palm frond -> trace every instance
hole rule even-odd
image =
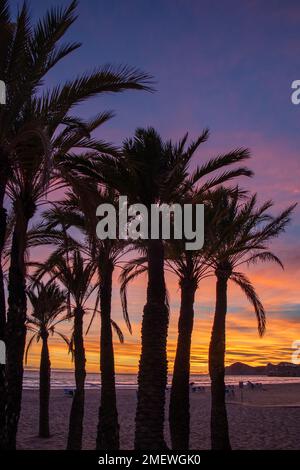
[[[115,321],[111,319],[111,324],[113,329],[116,333],[118,337],[121,344],[124,343],[124,336],[121,329]]]
[[[280,259],[274,254],[272,252],[266,251],[262,251],[264,252],[257,253],[250,257],[246,260],[245,261],[248,265],[252,264],[256,264],[259,262],[272,262],[277,263],[284,270],[284,266]]]
[[[124,319],[130,333],[132,333],[132,330],[129,316],[128,307],[127,294],[127,290],[128,284],[141,274],[147,271],[147,265],[143,264],[146,262],[146,258],[142,257],[131,261],[124,266],[120,275],[120,292],[121,302],[123,314]]]
[[[36,332],[30,339],[27,345],[25,352],[25,364],[27,364],[28,359],[28,355],[30,347],[32,346],[33,342],[37,335]]]
[[[253,305],[257,319],[259,335],[263,336],[266,326],[266,317],[264,308],[253,286],[248,278],[242,273],[235,272],[231,275],[230,279],[233,281],[242,289],[250,303]]]
[[[239,148],[229,153],[222,155],[216,157],[211,159],[206,163],[196,169],[189,178],[189,185],[193,186],[201,179],[211,173],[226,166],[236,163],[239,163],[245,160],[250,158],[250,153],[248,149]],[[248,176],[252,175],[252,171],[248,170]]]

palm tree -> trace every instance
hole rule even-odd
[[[226,410],[224,374],[225,370],[225,349],[227,298],[227,286],[229,278],[240,287],[252,305],[257,318],[259,334],[262,336],[265,330],[265,310],[250,280],[238,270],[242,265],[260,262],[275,262],[283,267],[281,261],[268,248],[269,241],[278,236],[286,227],[290,220],[291,214],[295,206],[291,206],[275,217],[270,216],[267,211],[274,205],[269,201],[257,207],[257,199],[255,194],[244,203],[240,202],[238,192],[230,197],[225,189],[221,188],[214,193],[212,199],[211,214],[212,218],[206,244],[205,251],[208,265],[214,269],[217,281],[216,286],[216,304],[209,351],[209,370],[211,381],[211,393],[212,397],[211,412],[211,437],[212,449],[230,449],[227,414]]]
[[[20,116],[26,101],[42,83],[42,79],[54,65],[66,55],[76,49],[80,44],[65,44],[62,48],[56,44],[74,20],[75,1],[57,17],[53,14],[33,31],[30,29],[28,8],[25,2],[15,21],[11,18],[8,1],[0,0],[0,61],[1,79],[5,82],[7,90],[7,101],[5,106],[0,106],[0,339],[3,340],[5,336],[6,310],[1,258],[4,246],[7,218],[7,214],[4,205],[4,201],[7,183],[12,173],[16,148],[23,139],[35,136],[39,138],[47,152],[47,136],[43,131],[37,119],[28,119],[25,125],[21,124]],[[5,421],[5,405],[6,401],[5,386],[5,368],[1,364],[0,383],[0,448],[4,447]]]
[[[32,289],[26,292],[33,307],[32,316],[27,318],[27,326],[28,330],[34,333],[29,341],[26,349],[25,360],[27,362],[28,351],[34,340],[42,340],[42,346],[40,364],[40,369],[39,402],[40,406],[39,417],[39,437],[46,438],[50,437],[49,420],[50,379],[51,373],[51,365],[49,353],[48,342],[49,335],[58,334],[68,344],[67,338],[56,330],[57,324],[65,320],[67,317],[58,318],[66,307],[66,293],[60,289],[58,285],[54,282],[50,284],[39,283],[36,287],[36,291]]]
[[[170,396],[169,415],[169,420],[172,449],[189,449],[190,416],[189,393],[190,360],[191,340],[193,328],[195,294],[199,284],[200,280],[208,276],[209,269],[200,251],[189,251],[185,249],[184,241],[180,240],[173,240],[165,244],[165,271],[172,272],[178,277],[181,294],[181,303],[178,324],[178,338],[173,371],[172,384]],[[127,312],[127,284],[141,274],[147,271],[147,258],[142,256],[126,263],[120,276],[121,285],[120,290],[123,309]]]
[[[48,192],[56,189],[62,185],[61,180],[57,179],[58,170],[51,171],[51,164],[38,141],[31,138],[31,142],[23,142],[14,166],[14,170],[7,184],[7,194],[13,204],[15,219],[10,256],[9,280],[8,285],[8,310],[6,327],[7,361],[6,367],[8,388],[6,413],[7,417],[7,447],[14,447],[21,402],[23,368],[22,364],[25,344],[26,330],[25,326],[26,314],[26,275],[25,254],[27,246],[27,235],[29,224],[35,213],[38,205],[44,203],[43,199]],[[98,148],[103,144],[91,138],[84,138],[81,131],[73,129],[69,122],[62,132],[64,136],[56,134],[52,144],[56,151],[51,153],[52,162],[59,158],[60,152],[65,152],[73,145],[90,149],[94,147]],[[109,118],[109,115],[100,115],[85,124],[85,130],[89,132]],[[32,112],[38,113],[36,106]]]
[[[82,446],[82,441],[85,395],[84,388],[86,373],[85,365],[86,361],[85,354],[83,334],[83,321],[86,310],[86,303],[96,286],[92,284],[92,278],[95,272],[94,264],[90,262],[85,263],[79,250],[75,248],[70,254],[67,246],[64,253],[61,246],[58,250],[54,251],[44,263],[34,263],[39,267],[32,278],[38,280],[45,274],[49,273],[52,279],[58,279],[62,284],[68,293],[68,303],[70,318],[74,317],[74,328],[70,343],[70,347],[73,354],[75,366],[75,379],[76,387],[70,414],[67,450],[81,450]],[[66,240],[62,242],[62,247]]]
[[[53,137],[61,124],[67,128],[59,136],[61,150],[66,148],[70,150],[80,140],[80,147],[99,149],[99,143],[88,137],[89,131],[80,119],[72,117],[69,113],[74,106],[91,97],[104,92],[118,92],[129,89],[149,90],[149,76],[135,69],[127,67],[113,68],[109,66],[103,67],[90,74],[84,74],[65,84],[43,94],[38,89],[42,84],[42,78],[57,62],[78,48],[79,44],[56,45],[58,41],[74,21],[77,2],[73,1],[65,10],[53,9],[33,28],[31,24],[26,3],[23,7],[17,19],[17,28],[11,27],[11,22],[6,1],[2,1],[0,10],[5,42],[1,44],[1,59],[5,72],[3,78],[7,85],[7,106],[1,110],[0,156],[3,161],[3,171],[1,184],[0,205],[3,201],[5,188],[12,199],[14,209],[18,215],[12,245],[11,265],[9,278],[8,319],[6,327],[8,387],[6,413],[6,447],[15,448],[16,432],[19,417],[22,391],[21,386],[23,373],[22,360],[24,352],[26,331],[25,327],[26,311],[24,255],[26,244],[26,234],[29,221],[35,212],[38,199],[42,197],[49,185],[46,176],[49,176],[51,164],[55,161],[55,152],[50,153],[50,149],[55,150],[56,141]],[[104,142],[100,142],[100,147],[106,151],[108,147]],[[7,214],[2,210],[1,215],[4,223]],[[53,161],[48,161],[51,153]],[[14,138],[16,130],[18,138]]]
[[[178,335],[176,352],[175,356],[170,396],[169,415],[170,434],[173,449],[189,449],[190,415],[189,388],[190,366],[191,338],[193,330],[195,294],[201,280],[208,276],[209,267],[205,264],[201,251],[189,251],[185,250],[183,243],[177,240],[170,243],[167,252],[167,258],[166,265],[169,270],[175,273],[178,278],[181,295],[181,302],[178,323]]]
[[[250,176],[251,172],[245,168],[226,171],[202,183],[203,179],[211,173],[233,163],[240,162],[249,157],[247,150],[239,149],[211,160],[199,167],[188,177],[189,164],[198,146],[208,138],[208,131],[204,131],[197,140],[186,147],[187,135],[176,146],[170,142],[165,143],[153,128],[137,130],[133,139],[129,139],[124,143],[121,156],[100,158],[89,164],[82,159],[77,159],[77,171],[96,176],[105,184],[116,189],[122,195],[127,195],[130,203],[143,203],[149,211],[152,204],[180,202],[182,195],[199,183],[204,192],[223,182],[240,175]],[[164,434],[164,419],[165,391],[167,383],[167,362],[166,349],[169,315],[166,299],[166,291],[164,275],[164,248],[162,239],[149,239],[145,242],[148,274],[147,301],[143,311],[142,330],[142,346],[138,377],[138,399],[136,416],[135,449],[165,449]]]
[[[200,281],[211,276],[211,268],[206,262],[203,249],[190,251],[186,250],[183,241],[177,240],[172,240],[167,244],[166,257],[166,268],[175,274],[178,278],[181,295],[181,301],[178,325],[178,338],[173,371],[169,410],[169,420],[171,440],[173,449],[189,449],[190,414],[189,410],[190,406],[189,394],[190,390],[189,386],[191,341],[193,329],[195,295],[199,285]],[[191,196],[189,201],[184,201],[195,204],[202,203],[209,203],[210,199],[210,192],[206,193],[200,191],[200,195],[195,191]],[[238,190],[227,187],[228,194],[234,193]],[[206,216],[205,225],[206,231],[209,223]],[[243,197],[242,191],[239,191],[240,196]]]
[[[75,227],[81,231],[85,237],[85,242],[77,242],[68,235],[68,241],[69,247],[76,246],[83,252],[89,261],[89,265],[93,268],[93,272],[97,277],[96,287],[98,288],[96,304],[90,325],[98,311],[98,304],[100,303],[101,328],[100,335],[100,360],[101,382],[101,393],[96,445],[97,449],[119,449],[119,425],[116,401],[115,372],[112,329],[117,333],[119,340],[123,343],[123,335],[120,329],[111,317],[111,303],[113,272],[120,258],[125,253],[126,242],[122,240],[99,240],[96,236],[96,209],[100,203],[108,203],[116,205],[116,196],[114,192],[99,188],[89,179],[77,179],[72,182],[74,191],[68,191],[68,198],[60,204],[56,204],[54,209],[45,213],[46,224],[37,231],[33,230],[31,236],[35,243],[59,243],[60,238],[65,244],[65,239],[56,228],[60,225],[66,228]],[[125,316],[126,324],[131,332],[130,320]]]
[[[6,329],[8,385],[10,389],[8,396],[7,416],[8,428],[8,445],[15,447],[15,437],[20,410],[22,369],[21,362],[23,356],[25,341],[25,333],[24,324],[26,312],[24,254],[26,247],[26,235],[29,223],[35,213],[39,201],[43,198],[49,187],[48,175],[49,177],[49,162],[45,159],[46,155],[30,142],[27,149],[25,144],[22,145],[22,158],[18,157],[18,166],[15,167],[14,172],[7,186],[7,192],[13,203],[17,221],[12,239],[11,262],[9,277],[8,317]],[[71,139],[69,133],[64,130],[64,137],[59,136],[54,139],[53,149],[58,138],[62,140],[58,151],[51,155],[54,164],[62,153],[76,146],[89,149],[107,151],[108,146],[91,138],[82,137],[82,130],[75,132],[71,129]],[[42,108],[42,113],[47,121],[51,115],[51,109],[55,106],[61,107],[55,93],[48,107]],[[90,124],[86,124],[84,131],[94,130],[98,125],[103,123],[103,115],[98,115]],[[73,85],[79,88],[77,102],[82,101],[83,92],[80,87],[82,81]],[[67,119],[65,115],[63,121],[59,115],[59,120],[51,130],[51,135],[54,135],[56,128]],[[67,181],[67,175],[64,171],[63,167],[58,160],[57,165],[58,170]],[[120,79],[118,75],[111,79],[111,88],[114,92],[116,87],[115,82]],[[53,172],[53,178],[54,182],[52,187],[57,190],[57,173]],[[113,73],[105,70],[100,78],[107,81],[107,75]],[[34,114],[38,114],[40,104],[35,103]],[[106,81],[101,87],[106,91],[110,88]],[[67,83],[68,97],[72,91]],[[67,110],[75,103],[74,98],[72,103],[68,105]],[[67,120],[67,128],[73,127]],[[86,97],[89,97],[89,88],[87,88]],[[67,94],[66,90],[62,89],[61,94]],[[97,90],[101,90],[100,83]],[[123,82],[120,86],[124,88]],[[87,83],[83,83],[84,88]]]
[[[19,142],[28,136],[37,135],[46,145],[47,137],[36,118],[27,121],[25,125],[21,125],[20,118],[26,103],[42,84],[43,78],[59,61],[79,47],[79,43],[67,43],[63,45],[58,45],[59,41],[74,21],[77,2],[73,0],[68,7],[62,10],[52,9],[46,17],[33,29],[30,24],[28,4],[24,3],[16,19],[12,19],[10,12],[8,0],[0,0],[0,62],[1,78],[6,83],[7,93],[7,104],[0,107],[0,159],[1,163],[0,180],[0,248],[2,253],[6,222],[6,211],[3,205],[6,185],[11,174],[15,157],[14,153]]]
[[[100,357],[101,391],[96,442],[97,450],[119,449],[119,425],[116,398],[114,353],[113,344],[112,328],[116,329],[119,339],[123,340],[121,332],[116,323],[112,320],[111,305],[112,295],[113,273],[121,256],[123,256],[126,246],[126,242],[118,239],[113,240],[107,239],[101,240],[96,237],[96,208],[102,203],[108,203],[117,208],[116,195],[115,191],[98,188],[92,180],[73,181],[73,209],[79,208],[83,218],[81,223],[76,223],[77,228],[81,228],[86,235],[88,248],[87,253],[97,272],[99,289],[98,296],[100,307],[101,328],[100,333]],[[124,317],[130,332],[131,328],[128,318]]]

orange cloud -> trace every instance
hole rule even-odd
[[[261,365],[269,362],[290,361],[291,353],[291,345],[294,340],[300,338],[300,301],[296,281],[292,273],[282,272],[278,269],[256,269],[248,274],[256,286],[257,290],[265,304],[267,315],[267,330],[264,338],[259,338],[256,326],[256,319],[247,301],[236,286],[230,284],[227,321],[227,348],[226,363],[230,364],[236,361],[242,361],[254,365]],[[132,337],[127,331],[122,317],[117,285],[114,290],[113,301],[113,317],[123,329],[125,336],[125,344],[120,344],[116,337],[114,342],[116,370],[119,373],[135,373],[137,370],[140,352],[140,326],[145,296],[145,285],[146,279],[145,275],[134,283],[129,289],[128,295],[133,331]],[[213,318],[215,287],[213,278],[204,282],[197,293],[195,304],[195,320],[191,356],[191,373],[207,373],[208,349]],[[169,369],[172,370],[176,348],[178,315],[180,306],[180,293],[178,289],[176,276],[167,274],[167,282],[171,303],[171,312],[168,342],[168,351]],[[97,317],[85,342],[87,361],[87,369],[91,372],[99,372],[99,320]],[[54,336],[50,341],[50,350],[52,367],[59,368],[73,368],[70,356],[64,343]],[[39,344],[32,347],[29,358],[29,366],[38,368],[40,349]],[[71,330],[71,325],[67,324],[60,328],[67,334]]]

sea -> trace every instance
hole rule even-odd
[[[294,383],[300,383],[300,377],[269,377],[265,375],[245,375],[241,376],[235,375],[228,375],[225,379],[226,384],[234,385],[238,385],[240,381],[246,382],[249,381],[253,383],[271,384]],[[74,375],[74,371],[59,370],[53,369],[51,372],[51,388],[55,389],[74,388],[75,384]],[[137,374],[116,374],[116,387],[119,389],[137,389]],[[28,369],[24,371],[23,384],[23,389],[37,389],[39,386],[39,371],[34,369]],[[101,385],[100,374],[96,373],[87,373],[85,385],[85,389],[100,389]],[[196,385],[208,387],[210,386],[210,380],[208,374],[194,374],[190,376],[190,382],[192,382]],[[171,374],[168,378],[168,387],[171,384],[172,380]]]

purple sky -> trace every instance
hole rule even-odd
[[[127,64],[139,67],[155,77],[157,92],[153,94],[136,92],[105,96],[91,101],[81,107],[80,112],[88,117],[104,109],[114,109],[118,115],[102,129],[101,133],[104,138],[118,144],[126,137],[132,135],[136,127],[154,125],[164,137],[177,139],[188,130],[194,138],[204,127],[210,127],[212,137],[199,154],[204,158],[239,146],[250,147],[254,158],[251,164],[257,174],[250,187],[259,191],[261,197],[272,198],[281,205],[299,200],[300,188],[299,180],[300,106],[293,105],[290,98],[292,81],[300,78],[300,40],[299,36],[300,4],[297,0],[248,1],[230,0],[221,1],[211,0],[156,0],[152,1],[126,0],[86,0],[79,3],[79,18],[68,33],[68,38],[83,42],[82,48],[53,70],[48,79],[49,86],[101,64]],[[31,0],[30,4],[33,15],[38,17],[44,13],[46,8],[55,5],[67,5],[69,1]],[[295,234],[295,242],[300,232],[299,224],[294,223],[290,233]]]
[[[49,86],[102,64],[126,64],[138,67],[153,75],[156,82],[156,93],[128,92],[94,99],[80,108],[82,115],[89,116],[106,109],[114,109],[118,115],[101,129],[101,137],[117,144],[134,133],[136,127],[154,126],[164,138],[179,139],[187,130],[194,139],[205,126],[211,129],[211,137],[199,153],[199,160],[241,146],[250,148],[254,159],[249,164],[255,171],[255,178],[251,181],[240,180],[249,188],[259,193],[260,199],[274,199],[278,208],[300,200],[300,128],[300,107],[291,103],[291,82],[300,78],[300,2],[296,0],[242,0],[153,0],[149,1],[133,0],[82,0],[79,5],[79,18],[68,33],[68,39],[82,42],[83,46],[54,70],[49,76],[47,82]],[[269,297],[287,319],[300,318],[299,280],[300,242],[299,207],[293,222],[286,234],[275,244],[286,265],[288,277],[282,279],[288,290],[279,292],[276,284]],[[41,16],[49,6],[68,5],[68,1],[30,0],[33,17]],[[273,277],[274,268],[270,267],[265,279]],[[290,291],[292,278],[295,291],[292,301]],[[264,293],[263,282],[260,293]]]

